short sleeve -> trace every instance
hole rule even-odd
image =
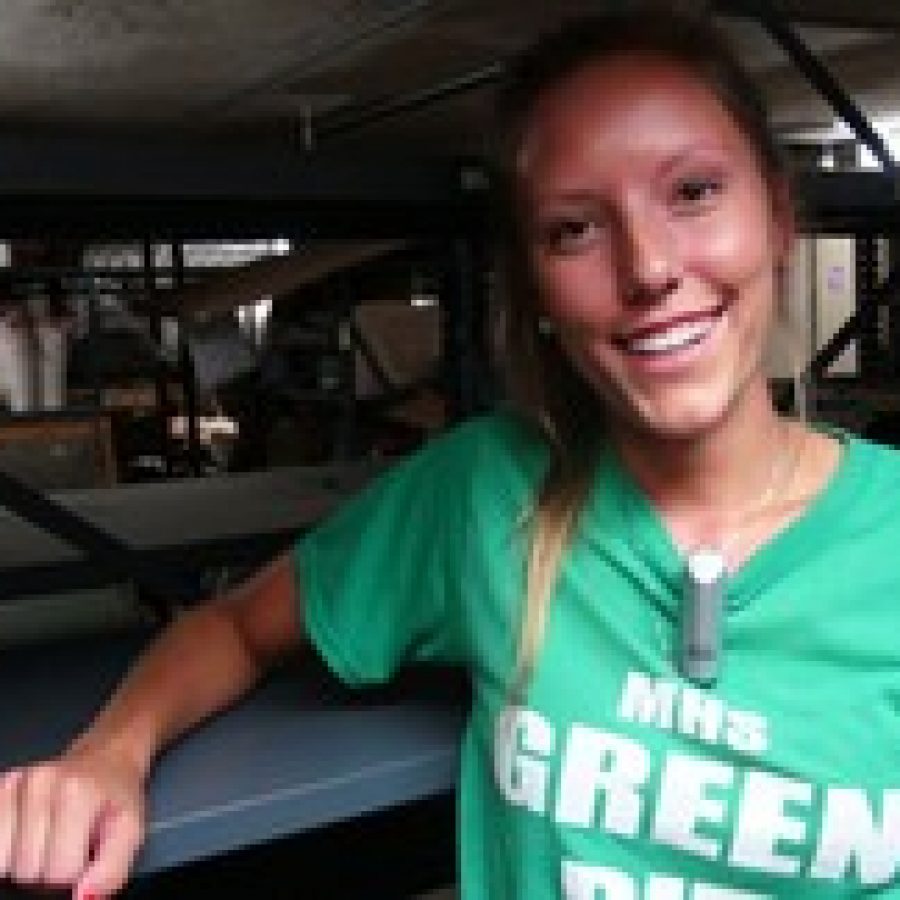
[[[461,596],[466,562],[466,524],[471,473],[477,451],[477,427],[470,423],[436,439],[412,457],[400,462],[295,544],[293,561],[304,608],[303,615],[309,636],[330,667],[344,682],[357,685],[382,683],[403,663],[424,661],[463,662]]]

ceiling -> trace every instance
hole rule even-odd
[[[381,145],[477,152],[489,117],[489,89],[471,89],[362,125],[356,119],[373,105],[402,100],[473,73],[489,78],[509,56],[542,29],[570,14],[598,9],[596,0],[191,0],[4,0],[0,31],[0,118],[7,133],[97,132],[101,134],[142,132],[258,136],[304,147],[332,142],[356,149]],[[858,102],[872,113],[900,112],[900,3],[884,0],[784,0],[782,4],[803,37],[829,64]],[[756,22],[731,16],[724,20],[748,64],[757,71],[771,96],[779,123],[794,128],[828,125],[834,118]],[[733,11],[737,4],[717,3]]]

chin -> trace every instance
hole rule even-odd
[[[737,391],[723,391],[707,388],[706,390],[689,392],[687,396],[644,397],[636,398],[630,403],[624,417],[632,429],[661,440],[688,441],[710,434],[725,422],[736,405]]]
[[[647,435],[666,441],[689,442],[713,433],[726,418],[725,411],[721,411],[717,414],[674,416],[643,422],[643,429]]]

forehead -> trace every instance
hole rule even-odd
[[[756,163],[756,150],[710,85],[697,73],[673,61],[627,56],[585,65],[540,95],[525,126],[516,158],[517,173],[526,179],[565,173],[567,169],[591,166],[613,177],[619,170],[637,175],[683,155],[697,153],[723,156],[736,161]]]

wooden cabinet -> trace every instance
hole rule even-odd
[[[37,488],[48,490],[113,485],[116,480],[116,470],[109,417],[101,414],[72,417],[13,417],[0,421],[0,469]]]

